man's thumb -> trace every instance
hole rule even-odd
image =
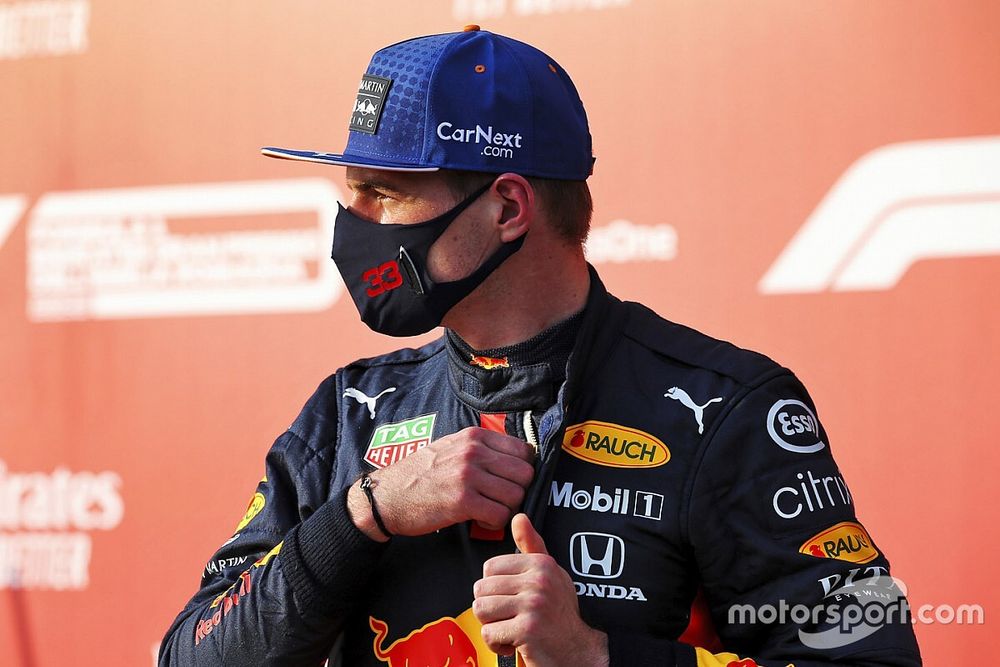
[[[529,518],[523,513],[519,513],[513,517],[511,525],[512,535],[516,546],[521,553],[530,554],[547,554],[548,553],[543,539],[533,527]]]

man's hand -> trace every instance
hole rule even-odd
[[[534,450],[525,441],[479,427],[471,427],[442,438],[401,460],[371,474],[375,502],[387,528],[393,534],[414,536],[426,534],[447,526],[471,520],[493,530],[503,528],[520,506],[534,474]],[[356,483],[349,490],[347,504],[350,516],[358,528],[374,539],[385,540],[374,522],[367,499]]]
[[[495,557],[484,563],[484,578],[475,583],[473,611],[482,626],[483,640],[494,653],[509,655],[517,650],[527,667],[608,665],[607,635],[585,624],[579,614],[577,595],[570,577],[547,552],[542,538],[534,529],[526,515],[518,514],[513,519],[511,526],[515,544],[522,553]]]

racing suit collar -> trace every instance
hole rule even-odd
[[[562,412],[572,402],[586,381],[606,358],[606,353],[617,340],[624,325],[621,317],[616,318],[609,313],[620,302],[608,294],[595,269],[590,265],[590,287],[585,307],[582,311],[530,340],[541,353],[533,356],[531,352],[507,356],[508,366],[499,365],[500,359],[492,358],[501,353],[525,345],[485,351],[480,355],[469,347],[455,332],[447,331],[445,345],[448,354],[449,382],[456,395],[469,406],[484,412],[543,411],[554,405],[562,393]],[[565,334],[566,338],[554,341],[546,340],[548,333],[562,326],[568,331],[556,332],[558,338]],[[482,367],[469,363],[472,355],[482,356]],[[565,363],[567,351],[570,362]]]
[[[577,340],[568,362],[566,382],[560,392],[563,412],[567,412],[575,402],[585,384],[608,359],[612,348],[619,341],[626,324],[626,318],[622,302],[608,292],[593,266],[588,264],[590,276],[590,286],[583,318]]]
[[[556,403],[561,389],[571,389],[565,396],[573,397],[584,376],[589,377],[603,358],[603,352],[613,344],[623,323],[604,319],[609,306],[609,295],[593,267],[588,265],[590,273],[590,289],[584,309],[523,343],[493,350],[475,351],[454,331],[445,332],[445,345],[448,355],[448,379],[453,391],[467,405],[482,412],[544,411]],[[567,377],[582,376],[565,388]]]
[[[469,363],[472,357],[487,359],[484,355],[475,355],[455,333],[447,332],[445,345],[448,356],[448,375],[450,384],[458,398],[477,411],[494,413],[544,410],[555,402],[558,386],[557,375],[547,361],[524,365],[495,366],[502,359],[491,359],[486,368]]]
[[[474,350],[456,332],[449,330],[445,333],[452,384],[462,399],[479,411],[504,412],[532,410],[540,412],[554,404],[558,388],[565,379],[566,363],[573,349],[583,316],[581,311],[550,327],[526,341],[505,347],[483,350]]]
[[[470,366],[468,357],[450,343],[446,343],[449,360],[449,382],[458,398],[477,411],[497,413],[544,409],[555,402],[557,387],[549,364],[543,363],[528,366],[486,369]]]

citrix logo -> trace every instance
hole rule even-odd
[[[852,496],[842,476],[838,475],[815,477],[810,469],[804,475],[800,472],[795,475],[802,493],[794,486],[782,486],[772,495],[772,507],[777,516],[787,520],[797,518],[804,510],[810,513],[839,506],[849,506],[853,504]],[[828,502],[826,506],[823,500],[824,494]]]
[[[817,207],[757,285],[759,292],[766,294],[809,293],[828,291],[871,291],[892,289],[917,260],[1000,255],[1000,135],[892,144],[878,148],[852,164]]]

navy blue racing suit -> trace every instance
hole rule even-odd
[[[554,558],[572,577],[584,621],[608,634],[611,665],[920,665],[919,653],[901,594],[889,574],[889,561],[856,517],[855,500],[837,467],[812,400],[793,374],[769,359],[664,320],[645,307],[610,296],[591,269],[591,290],[565,374],[545,363],[519,367],[466,358],[447,339],[350,364],[327,378],[267,454],[265,473],[235,534],[209,559],[198,590],[168,630],[160,654],[160,665],[319,665],[323,663],[366,666],[497,665],[497,658],[484,647],[471,608],[473,587],[487,558],[515,551],[509,532],[493,535],[463,523],[420,537],[393,537],[386,545],[369,539],[348,519],[346,490],[364,472],[388,465],[438,439],[472,425],[494,428],[537,445],[536,474],[523,505]],[[705,600],[719,643],[696,648],[677,640],[689,625],[696,594]],[[857,619],[875,600],[884,613]]]

